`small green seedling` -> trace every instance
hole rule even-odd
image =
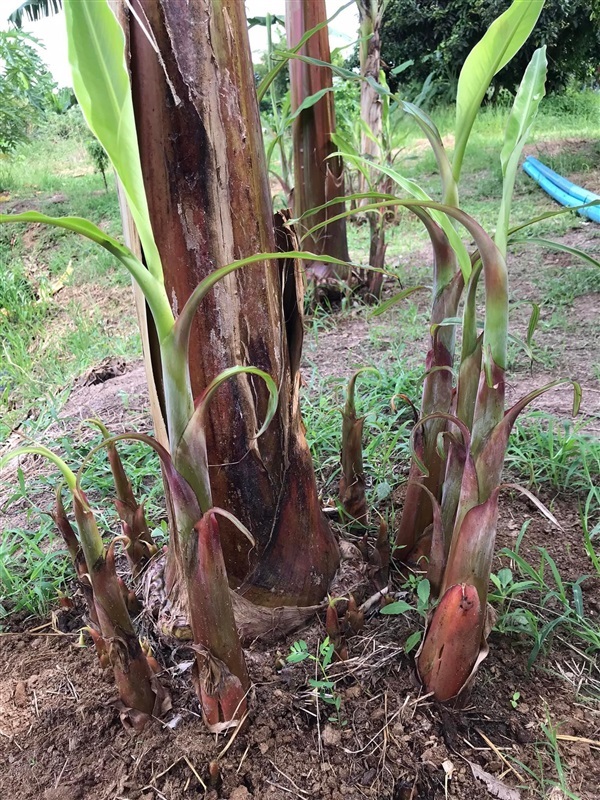
[[[430,581],[425,578],[419,579],[413,575],[409,581],[410,588],[416,589],[417,599],[417,605],[416,607],[402,600],[395,601],[385,606],[381,609],[381,613],[385,615],[395,615],[404,614],[410,611],[417,611],[422,618],[426,619],[429,608],[431,589]],[[408,654],[419,644],[422,638],[422,630],[417,630],[410,635],[406,641],[404,647],[405,653]]]
[[[520,693],[521,692],[515,691],[512,696],[510,700],[510,703],[513,709],[517,709],[519,704],[520,699],[521,697]]]
[[[334,653],[334,646],[328,636],[318,645],[317,654],[310,653],[306,641],[302,640],[293,643],[286,661],[290,664],[296,664],[306,660],[312,661],[316,668],[316,674],[322,676],[309,679],[308,684],[314,691],[314,695],[317,700],[335,708],[335,713],[328,717],[329,721],[342,725],[346,724],[340,717],[341,705],[341,696],[335,690],[335,681],[331,680],[328,671],[331,665]]]

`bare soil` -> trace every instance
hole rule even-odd
[[[348,640],[350,659],[333,667],[342,701],[341,724],[328,722],[331,708],[317,705],[306,684],[313,671],[303,664],[288,666],[284,659],[295,636],[267,648],[256,641],[246,653],[254,686],[248,725],[231,743],[207,734],[198,716],[198,705],[185,669],[191,653],[164,649],[158,654],[173,695],[174,712],[135,738],[125,732],[111,703],[114,691],[110,674],[101,670],[92,649],[79,647],[77,630],[82,623],[75,610],[56,612],[52,622],[13,621],[16,631],[0,636],[0,735],[5,753],[0,771],[0,796],[20,800],[107,800],[114,798],[154,800],[205,796],[210,798],[309,797],[325,800],[437,798],[534,797],[538,787],[525,768],[552,776],[552,756],[541,743],[540,723],[550,723],[572,740],[560,741],[560,755],[572,789],[583,800],[597,799],[600,774],[594,743],[600,739],[600,709],[594,701],[581,699],[599,686],[570,649],[555,640],[550,656],[538,659],[529,674],[525,666],[531,643],[493,634],[491,650],[467,707],[460,711],[442,708],[419,696],[411,661],[402,653],[402,645],[418,620],[380,616],[375,612],[361,634]],[[526,555],[535,563],[535,547],[543,546],[560,559],[564,579],[578,577],[583,557],[576,514],[564,503],[557,510],[566,530],[560,542],[544,519],[535,514],[528,534]],[[500,545],[513,546],[523,519],[533,514],[526,504],[518,500],[504,505],[500,527]],[[589,617],[598,619],[598,582],[586,584]],[[317,619],[303,635],[313,652],[325,632]],[[219,782],[211,789],[208,764],[218,759]],[[473,774],[471,763],[485,772],[491,789]],[[521,692],[515,709],[510,702],[515,692]],[[520,785],[520,794],[501,793]]]

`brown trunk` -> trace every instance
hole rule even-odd
[[[360,38],[359,55],[361,78],[360,113],[361,119],[372,133],[373,139],[362,129],[361,136],[361,152],[364,157],[377,161],[381,158],[381,149],[377,143],[382,138],[382,103],[380,94],[364,79],[369,78],[378,83],[381,66],[381,25],[383,13],[383,0],[356,0],[359,14],[359,24]],[[385,221],[372,211],[369,215],[371,240],[369,264],[373,267],[383,269],[385,262]],[[371,271],[366,281],[369,293],[376,298],[380,297],[383,280],[383,275]],[[375,171],[371,171],[371,185],[383,192],[389,191],[389,179]],[[364,175],[358,172],[359,192],[366,192],[370,189]],[[364,200],[360,205],[365,205],[370,201]]]
[[[385,239],[385,220],[376,212],[369,212],[368,215],[370,234],[370,241],[369,262],[370,266],[378,270],[383,270],[385,263],[385,257],[387,246]],[[383,272],[370,271],[366,281],[369,294],[373,296],[376,300],[380,299],[383,283],[384,276]]]
[[[333,92],[329,91],[315,103],[302,111],[294,121],[292,131],[294,158],[294,213],[296,217],[335,198],[344,196],[343,162],[341,158],[327,158],[337,150],[331,139],[331,133],[335,131],[335,113]],[[305,99],[321,90],[332,87],[332,75],[329,69],[291,58],[290,63],[291,111],[295,112]],[[286,0],[286,20],[288,44],[290,49],[296,46],[304,34],[327,19],[325,0]],[[349,261],[345,218],[323,227],[303,243],[303,247],[317,254],[326,254],[345,261]],[[327,62],[331,61],[327,26],[314,33],[301,50],[299,54]],[[344,204],[340,203],[318,213],[305,217],[302,223],[303,231],[344,211]],[[334,273],[343,279],[348,276],[347,268],[326,266],[315,272],[321,277]]]
[[[382,0],[356,0],[359,13],[359,23],[361,40],[359,50],[361,76],[378,82],[381,62],[381,43],[380,32],[383,9],[381,8]],[[376,139],[381,138],[382,128],[382,107],[380,94],[369,84],[364,79],[361,83],[361,95],[360,108],[361,118],[369,128]],[[377,160],[380,155],[380,147],[363,131],[361,135],[361,148],[363,156]],[[360,185],[364,187],[364,177]]]
[[[254,253],[275,251],[275,238],[244,7],[238,0],[198,0],[192,5],[164,0],[135,0],[133,8],[146,29],[131,15],[128,26],[132,88],[144,178],[152,223],[174,312],[179,313],[195,286],[214,269]],[[257,441],[254,434],[268,407],[263,382],[244,375],[223,385],[211,404],[206,432],[214,503],[234,513],[250,530],[258,543],[254,551],[232,525],[224,521],[219,525],[229,578],[253,601],[270,605],[311,603],[322,599],[339,561],[336,544],[320,509],[313,468],[298,409],[298,356],[301,346],[301,285],[295,264],[284,272],[276,262],[265,262],[230,274],[205,298],[195,320],[190,349],[191,384],[196,397],[222,369],[238,364],[254,365],[270,373],[279,385],[279,411],[266,433]],[[148,328],[146,361],[161,404],[160,357],[154,332]]]

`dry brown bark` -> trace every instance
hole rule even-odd
[[[132,87],[144,179],[154,233],[163,264],[166,286],[175,315],[180,311],[196,285],[214,269],[246,256],[276,250],[274,228],[244,7],[238,0],[198,0],[192,5],[165,0],[133,0],[137,18],[126,16]],[[273,375],[281,392],[277,415],[259,441],[254,435],[267,410],[267,393],[261,381],[243,375],[222,385],[211,404],[206,431],[213,502],[231,511],[250,529],[258,544],[251,551],[244,537],[228,522],[219,524],[229,578],[250,600],[267,605],[308,605],[323,598],[338,563],[337,547],[320,507],[312,463],[298,407],[299,358],[302,342],[302,287],[297,264],[270,261],[239,270],[220,281],[202,303],[195,320],[190,349],[191,382],[196,397],[221,370],[237,364],[254,365]],[[149,380],[155,384],[163,416],[160,355],[150,322],[147,337]]]
[[[337,150],[331,139],[331,133],[335,131],[335,113],[333,92],[329,91],[311,106],[303,110],[293,122],[294,182],[293,203],[295,217],[344,195],[343,163],[341,157],[327,158]],[[291,109],[294,113],[305,99],[324,89],[332,87],[332,74],[328,68],[291,58],[289,63],[290,73]],[[294,48],[306,32],[327,20],[325,0],[286,0],[286,21],[288,48]],[[317,254],[325,254],[345,261],[349,261],[345,218],[327,225],[305,240],[303,247]],[[299,53],[308,57],[330,62],[330,52],[327,25],[311,36]],[[344,211],[344,204],[340,203],[318,213],[309,215],[302,221],[302,229],[306,230]],[[343,278],[348,276],[349,270],[345,267],[328,265],[314,272],[320,278],[334,273]]]

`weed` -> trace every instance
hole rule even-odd
[[[596,485],[592,485],[588,493],[582,508],[580,510],[580,518],[584,540],[584,546],[591,563],[600,577],[600,555],[597,551],[598,545],[596,540],[600,538],[600,488]]]
[[[334,708],[335,713],[328,717],[329,721],[343,725],[347,724],[341,717],[341,695],[335,691],[335,682],[329,672],[334,654],[334,645],[327,636],[318,646],[316,654],[310,653],[306,641],[300,640],[293,643],[286,660],[290,664],[296,664],[308,660],[314,663],[316,677],[307,680],[312,689],[317,702],[322,702]]]
[[[498,611],[496,629],[502,633],[524,634],[534,641],[528,660],[528,669],[555,636],[585,659],[592,659],[600,650],[600,631],[594,621],[586,615],[584,605],[583,585],[588,576],[582,575],[574,582],[563,580],[556,562],[545,548],[539,547],[540,563],[537,569],[520,554],[520,547],[531,520],[526,520],[522,527],[513,550],[503,547],[499,556],[509,558],[510,568],[504,568],[491,577],[493,589],[488,598]]]
[[[587,294],[600,292],[600,272],[596,267],[572,266],[565,269],[546,271],[545,273],[534,278],[535,283],[541,291],[544,304],[558,307],[571,306],[576,298]]]
[[[405,588],[416,591],[416,598],[417,602],[416,607],[403,600],[398,600],[385,605],[381,610],[382,615],[395,615],[404,614],[415,611],[425,620],[429,611],[430,603],[431,588],[429,580],[415,574],[411,574]],[[423,630],[416,630],[409,636],[404,645],[404,650],[407,655],[420,643],[423,634]]]
[[[545,722],[539,723],[545,739],[538,741],[538,767],[537,771],[526,765],[519,760],[511,758],[512,762],[523,772],[531,778],[533,782],[532,788],[536,795],[543,798],[554,797],[556,789],[561,790],[557,796],[571,800],[580,800],[580,797],[571,790],[560,752],[558,728],[553,723],[547,708],[546,707]],[[549,758],[554,768],[555,777],[549,777],[547,764]]]
[[[530,485],[538,489],[547,487],[567,493],[586,493],[593,483],[592,476],[600,475],[600,441],[582,431],[582,427],[569,421],[563,421],[543,412],[532,412],[515,424],[509,445],[505,463],[507,470],[527,480]]]

